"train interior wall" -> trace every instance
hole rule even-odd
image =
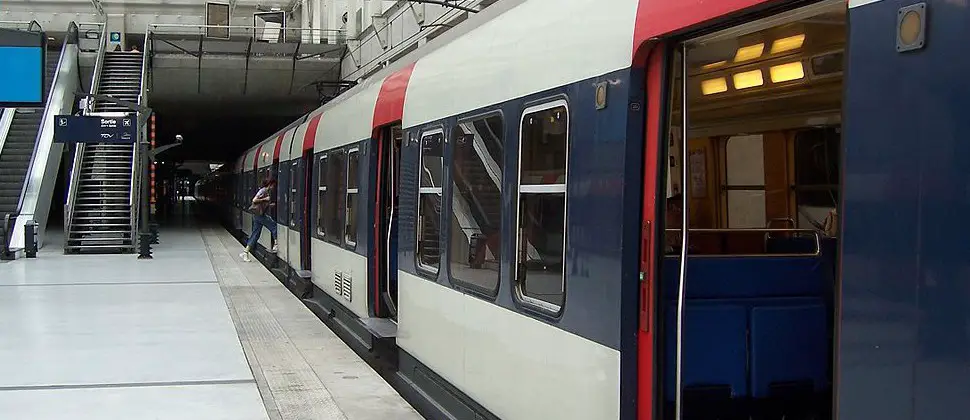
[[[842,98],[842,66],[846,37],[846,10],[844,2],[831,7],[815,7],[813,12],[788,12],[686,42],[686,71],[681,47],[671,52],[669,75],[669,124],[662,187],[666,189],[664,248],[659,270],[660,375],[665,418],[674,418],[677,308],[679,288],[682,213],[681,194],[688,194],[688,241],[682,345],[682,377],[684,419],[731,418],[831,418],[837,270]],[[682,146],[683,90],[687,93],[688,138],[685,151]],[[682,179],[682,162],[687,161],[687,179]]]

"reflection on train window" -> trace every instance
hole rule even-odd
[[[568,116],[565,104],[526,113],[523,117],[521,129],[519,186],[516,252],[516,278],[523,300],[549,310],[558,310],[564,302],[565,294],[564,262],[566,199],[566,183],[568,140]]]
[[[421,171],[418,206],[417,233],[417,263],[420,268],[434,272],[439,268],[440,254],[439,234],[441,226],[441,209],[444,135],[441,131],[423,135],[421,141],[420,162],[419,166]]]
[[[325,202],[326,212],[325,216],[327,224],[327,241],[336,244],[340,244],[342,240],[343,214],[344,202],[344,181],[346,170],[346,154],[342,151],[330,152],[329,158],[330,162],[329,167],[329,172],[327,176],[327,184],[329,188]]]
[[[345,240],[347,245],[356,246],[357,240],[357,210],[359,185],[358,183],[359,149],[353,149],[348,152],[347,158],[346,189]]]
[[[290,167],[289,174],[289,180],[288,184],[289,192],[289,198],[287,203],[289,216],[289,225],[295,229],[297,225],[297,183],[298,161],[294,160]]]
[[[317,228],[317,232],[320,237],[325,237],[327,230],[326,216],[329,208],[328,201],[328,192],[327,175],[329,174],[328,155],[323,155],[318,159],[317,176],[317,218],[316,222]]]
[[[452,198],[452,226],[449,241],[449,258],[451,279],[457,284],[492,295],[497,292],[499,281],[499,268],[501,260],[501,187],[503,179],[502,167],[504,144],[502,116],[495,115],[475,120],[459,123],[452,131],[453,146],[451,166]]]
[[[836,127],[806,129],[795,134],[794,142],[795,152],[795,200],[798,214],[796,220],[799,228],[824,227],[824,220],[838,207],[840,174],[839,168],[840,160],[840,132]]]
[[[761,228],[766,226],[765,201],[765,186],[763,137],[759,135],[740,135],[728,138],[725,145],[726,153],[726,185],[725,185],[728,222],[728,228]]]

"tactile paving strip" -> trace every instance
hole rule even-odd
[[[340,410],[330,393],[317,376],[300,351],[290,339],[245,274],[239,267],[223,242],[212,229],[204,229],[203,234],[214,269],[251,367],[257,377],[257,383],[265,402],[275,405],[266,409],[272,417],[288,420],[347,419],[346,415]]]

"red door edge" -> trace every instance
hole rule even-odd
[[[656,311],[655,306],[657,246],[656,242],[657,226],[663,224],[656,220],[658,196],[657,185],[660,138],[662,130],[661,109],[663,90],[664,43],[658,42],[651,45],[644,45],[636,56],[644,57],[646,71],[644,75],[646,95],[644,110],[645,114],[643,191],[641,232],[640,281],[640,328],[638,329],[637,354],[638,377],[637,384],[637,420],[653,420],[660,404],[655,400],[656,379],[655,374],[655,329]]]

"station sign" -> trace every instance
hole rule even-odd
[[[60,143],[99,143],[134,144],[137,138],[137,119],[134,115],[130,116],[114,117],[57,115],[55,119],[54,141]]]
[[[46,52],[46,36],[44,32],[6,29],[0,29],[0,87],[0,107],[8,108],[19,107],[44,107],[46,100],[45,94]]]

